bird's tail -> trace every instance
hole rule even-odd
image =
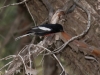
[[[34,35],[34,33],[29,33],[24,35],[23,35],[16,38],[15,39],[16,41],[22,38],[27,36]]]

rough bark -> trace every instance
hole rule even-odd
[[[98,62],[95,61],[96,60],[89,60],[85,59],[85,55],[88,55],[87,53],[85,54],[81,51],[79,50],[80,48],[79,49],[78,47],[78,51],[73,50],[73,49],[69,44],[69,47],[68,45],[64,51],[62,51],[62,55],[65,60],[66,64],[67,72],[69,75],[98,75],[100,74],[100,67],[99,63],[98,63],[100,60],[98,57],[94,57],[96,58]],[[92,24],[90,31],[85,36],[80,39],[79,40],[83,41],[89,45],[92,46],[96,46],[94,47],[99,48],[100,44],[100,27],[99,29],[100,25],[99,23],[100,21],[100,16],[99,18],[100,14],[99,12],[100,10],[99,5],[99,1],[93,0],[94,1],[85,0],[81,0],[80,3],[89,10],[91,11],[92,16],[92,20],[91,24]],[[74,36],[80,34],[84,29],[85,31],[87,20],[86,13],[85,15],[84,11],[77,7],[76,7],[74,11],[74,12],[71,13],[67,15],[66,19],[68,20],[66,21],[65,21],[64,25],[63,25],[66,32],[70,34],[72,36]],[[42,23],[48,16],[48,12],[47,8],[43,2],[42,0],[31,0],[27,2],[32,14],[34,17],[38,25]],[[66,2],[66,0],[49,0],[49,1],[54,9],[55,11],[60,8],[63,7]],[[82,50],[84,50],[83,48]]]

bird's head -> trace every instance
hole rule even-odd
[[[60,32],[63,32],[63,26],[60,24],[56,24],[56,30]]]

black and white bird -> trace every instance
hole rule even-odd
[[[34,27],[29,30],[27,34],[17,37],[16,40],[29,35],[34,35],[34,34],[39,36],[43,36],[55,33],[62,32],[63,32],[63,28],[61,24],[44,24],[42,25],[41,25]]]

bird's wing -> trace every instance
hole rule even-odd
[[[51,31],[51,29],[46,27],[41,27],[43,26],[39,27],[38,28],[45,31]]]
[[[46,27],[39,26],[39,27],[32,28],[32,31],[38,33],[47,32],[51,31],[51,29]]]

